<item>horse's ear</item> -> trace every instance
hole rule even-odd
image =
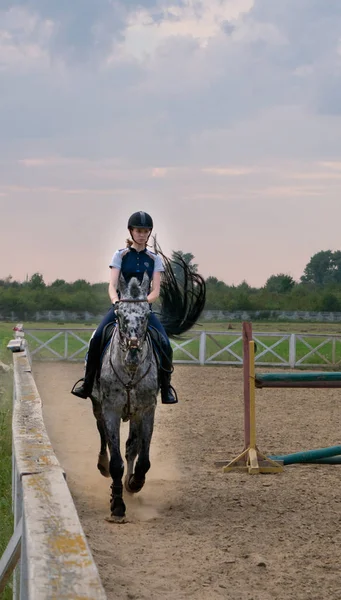
[[[126,294],[128,287],[125,279],[123,275],[121,273],[119,279],[118,284],[119,290],[122,296],[124,297]]]
[[[146,271],[145,270],[143,277],[141,285],[141,290],[144,295],[147,296],[149,292],[150,282],[149,276],[148,275]]]

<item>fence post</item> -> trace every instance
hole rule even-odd
[[[296,334],[294,333],[290,335],[289,342],[289,366],[294,369],[296,362]]]
[[[206,350],[206,332],[202,331],[200,335],[199,350],[199,363],[200,365],[204,365],[205,364]]]
[[[65,331],[65,335],[64,350],[64,359],[66,360],[68,356],[68,331]]]

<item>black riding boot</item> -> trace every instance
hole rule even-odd
[[[72,394],[78,397],[85,399],[91,396],[92,391],[97,369],[96,351],[95,353],[92,342],[91,340],[89,347],[86,367],[85,374],[84,378],[78,380],[74,386],[71,391]],[[78,382],[82,382],[81,385],[76,386]]]
[[[163,343],[162,346],[161,367],[160,374],[161,400],[162,404],[174,404],[178,402],[177,394],[175,390],[171,385],[171,374],[173,369],[172,362],[173,355],[173,351],[170,345]]]

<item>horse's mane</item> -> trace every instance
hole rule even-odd
[[[205,282],[202,276],[192,270],[179,253],[174,252],[172,260],[165,256],[155,238],[154,239],[154,251],[162,257],[165,270],[162,274],[162,278],[160,295],[161,305],[161,311],[160,320],[169,336],[177,336],[182,334],[189,330],[197,321],[204,308],[206,299],[206,287]],[[177,277],[174,271],[173,264],[176,265],[176,269],[179,273]]]

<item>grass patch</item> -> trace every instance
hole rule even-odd
[[[12,466],[11,457],[12,446],[11,431],[12,405],[12,394],[13,376],[12,371],[5,372],[0,368],[0,556],[2,555],[13,533],[13,527],[11,479]],[[0,340],[0,360],[9,365],[12,357],[6,349],[7,344],[11,337],[11,332],[7,330],[6,332],[1,331]],[[13,598],[12,585],[10,581],[7,586],[2,596],[2,600],[9,600]]]

